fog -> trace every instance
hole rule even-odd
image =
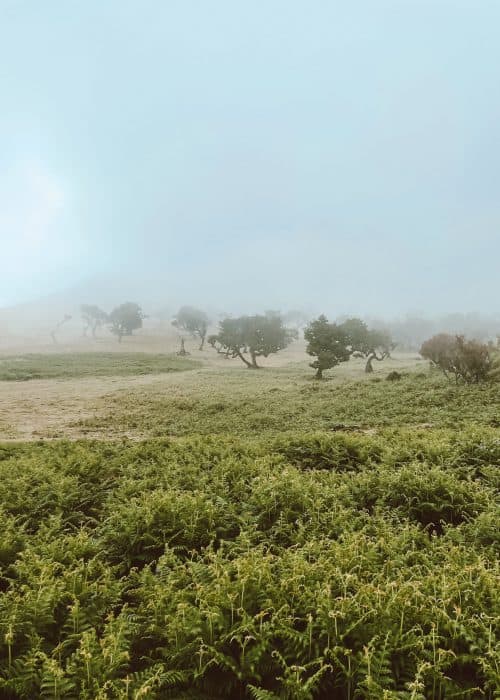
[[[137,300],[151,316],[187,303],[205,308],[211,315],[295,308],[336,317],[354,314],[395,326],[411,316],[426,320],[435,328],[491,335],[498,331],[500,235],[500,94],[498,89],[500,6],[495,2],[474,3],[451,0],[329,2],[259,1],[253,3],[135,0],[36,3],[5,0],[0,5],[0,235],[2,262],[0,281],[0,334],[19,327],[47,327],[68,312],[76,318],[80,303],[98,304],[108,310],[121,301]]]

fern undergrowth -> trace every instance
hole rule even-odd
[[[498,697],[500,656],[497,638],[499,617],[498,508],[500,433],[496,428],[479,428],[458,433],[451,430],[389,430],[376,435],[300,433],[262,439],[206,437],[113,444],[93,442],[5,445],[0,453],[0,698],[11,698],[252,698],[256,700],[334,698],[349,700],[376,698],[407,700]]]

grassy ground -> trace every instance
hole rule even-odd
[[[5,443],[0,449],[0,698],[13,698],[111,698],[301,700],[327,699],[444,700],[451,698],[496,698],[500,683],[500,652],[497,642],[500,613],[499,537],[500,397],[499,385],[455,386],[411,357],[400,357],[378,366],[374,378],[364,375],[362,362],[353,362],[331,373],[328,381],[317,383],[300,352],[294,350],[261,371],[249,371],[216,356],[200,354],[204,364],[188,372],[142,374],[159,356],[135,358],[141,377],[122,351],[102,366],[122,370],[126,376],[92,376],[96,355],[67,356],[62,367],[76,375],[0,386],[0,428],[18,436],[26,422],[32,438],[66,436],[73,440]],[[54,353],[45,365],[57,373],[59,359]],[[385,380],[393,368],[403,372],[401,381]]]
[[[437,373],[411,372],[404,374],[400,381],[392,382],[385,379],[386,374],[373,378],[343,378],[341,374],[331,381],[319,382],[312,380],[303,368],[292,367],[254,372],[245,369],[222,373],[217,370],[208,370],[187,376],[167,389],[152,386],[131,388],[106,395],[100,405],[100,409],[93,417],[76,422],[73,427],[92,435],[143,437],[176,436],[195,434],[233,434],[249,436],[293,431],[332,430],[345,428],[371,429],[394,426],[461,427],[469,425],[500,425],[500,400],[498,385],[456,386]]]
[[[37,379],[66,379],[90,377],[123,376],[130,376],[189,370],[200,366],[197,362],[172,355],[137,353],[88,352],[90,353],[32,354],[0,357],[0,381],[23,381]]]

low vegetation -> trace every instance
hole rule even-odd
[[[294,700],[432,700],[496,698],[500,683],[500,583],[498,522],[500,515],[500,393],[495,381],[451,382],[427,363],[387,357],[387,372],[363,373],[363,364],[391,351],[389,337],[371,333],[351,319],[338,326],[320,318],[310,323],[309,352],[326,369],[342,361],[345,369],[322,382],[312,381],[304,362],[255,373],[221,363],[144,386],[140,384],[106,395],[77,427],[92,440],[0,444],[0,697],[8,700],[63,699]],[[0,363],[0,378],[17,379],[132,375],[193,369],[201,364],[175,356],[134,353],[81,353],[4,358]],[[279,351],[288,341],[288,331],[277,314],[267,314],[256,322],[226,319],[211,345],[255,368],[257,358]],[[342,342],[335,361],[323,352],[326,341]]]
[[[4,698],[288,698],[496,698],[500,658],[495,636],[499,609],[498,533],[499,435],[495,429],[468,430],[459,435],[454,431],[410,431],[377,436],[313,433],[298,433],[271,439],[205,438],[125,444],[61,442],[3,447],[0,464],[0,692]]]
[[[126,376],[146,374],[156,374],[165,372],[184,371],[198,367],[199,363],[170,355],[139,353],[97,353],[89,353],[33,354],[14,356],[4,356],[0,358],[0,381],[24,381],[34,379],[43,379],[116,376]]]
[[[492,345],[473,340],[468,340],[462,335],[453,336],[443,333],[432,337],[423,344],[420,350],[422,357],[429,359],[434,366],[441,370],[447,378],[453,377],[457,383],[462,382],[469,384],[484,382],[491,378],[496,378],[497,360],[495,349]]]
[[[332,381],[312,382],[302,367],[251,373],[242,368],[224,372],[216,369],[182,377],[183,381],[170,390],[138,387],[108,395],[92,418],[79,421],[78,427],[89,435],[153,437],[222,434],[233,434],[249,436],[275,434],[292,431],[371,430],[375,429],[425,426],[429,429],[435,427],[500,426],[500,393],[497,384],[488,383],[470,386],[450,384],[438,372],[400,372],[400,381],[385,381],[391,374],[363,375],[346,379],[338,375]]]

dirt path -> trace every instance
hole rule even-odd
[[[23,382],[0,382],[0,441],[36,440],[42,438],[62,438],[75,439],[87,435],[76,424],[81,420],[92,418],[109,408],[108,398],[118,392],[138,391],[166,392],[185,381],[184,374],[203,373],[206,369],[185,372],[128,377],[91,378],[62,380],[35,380]]]

